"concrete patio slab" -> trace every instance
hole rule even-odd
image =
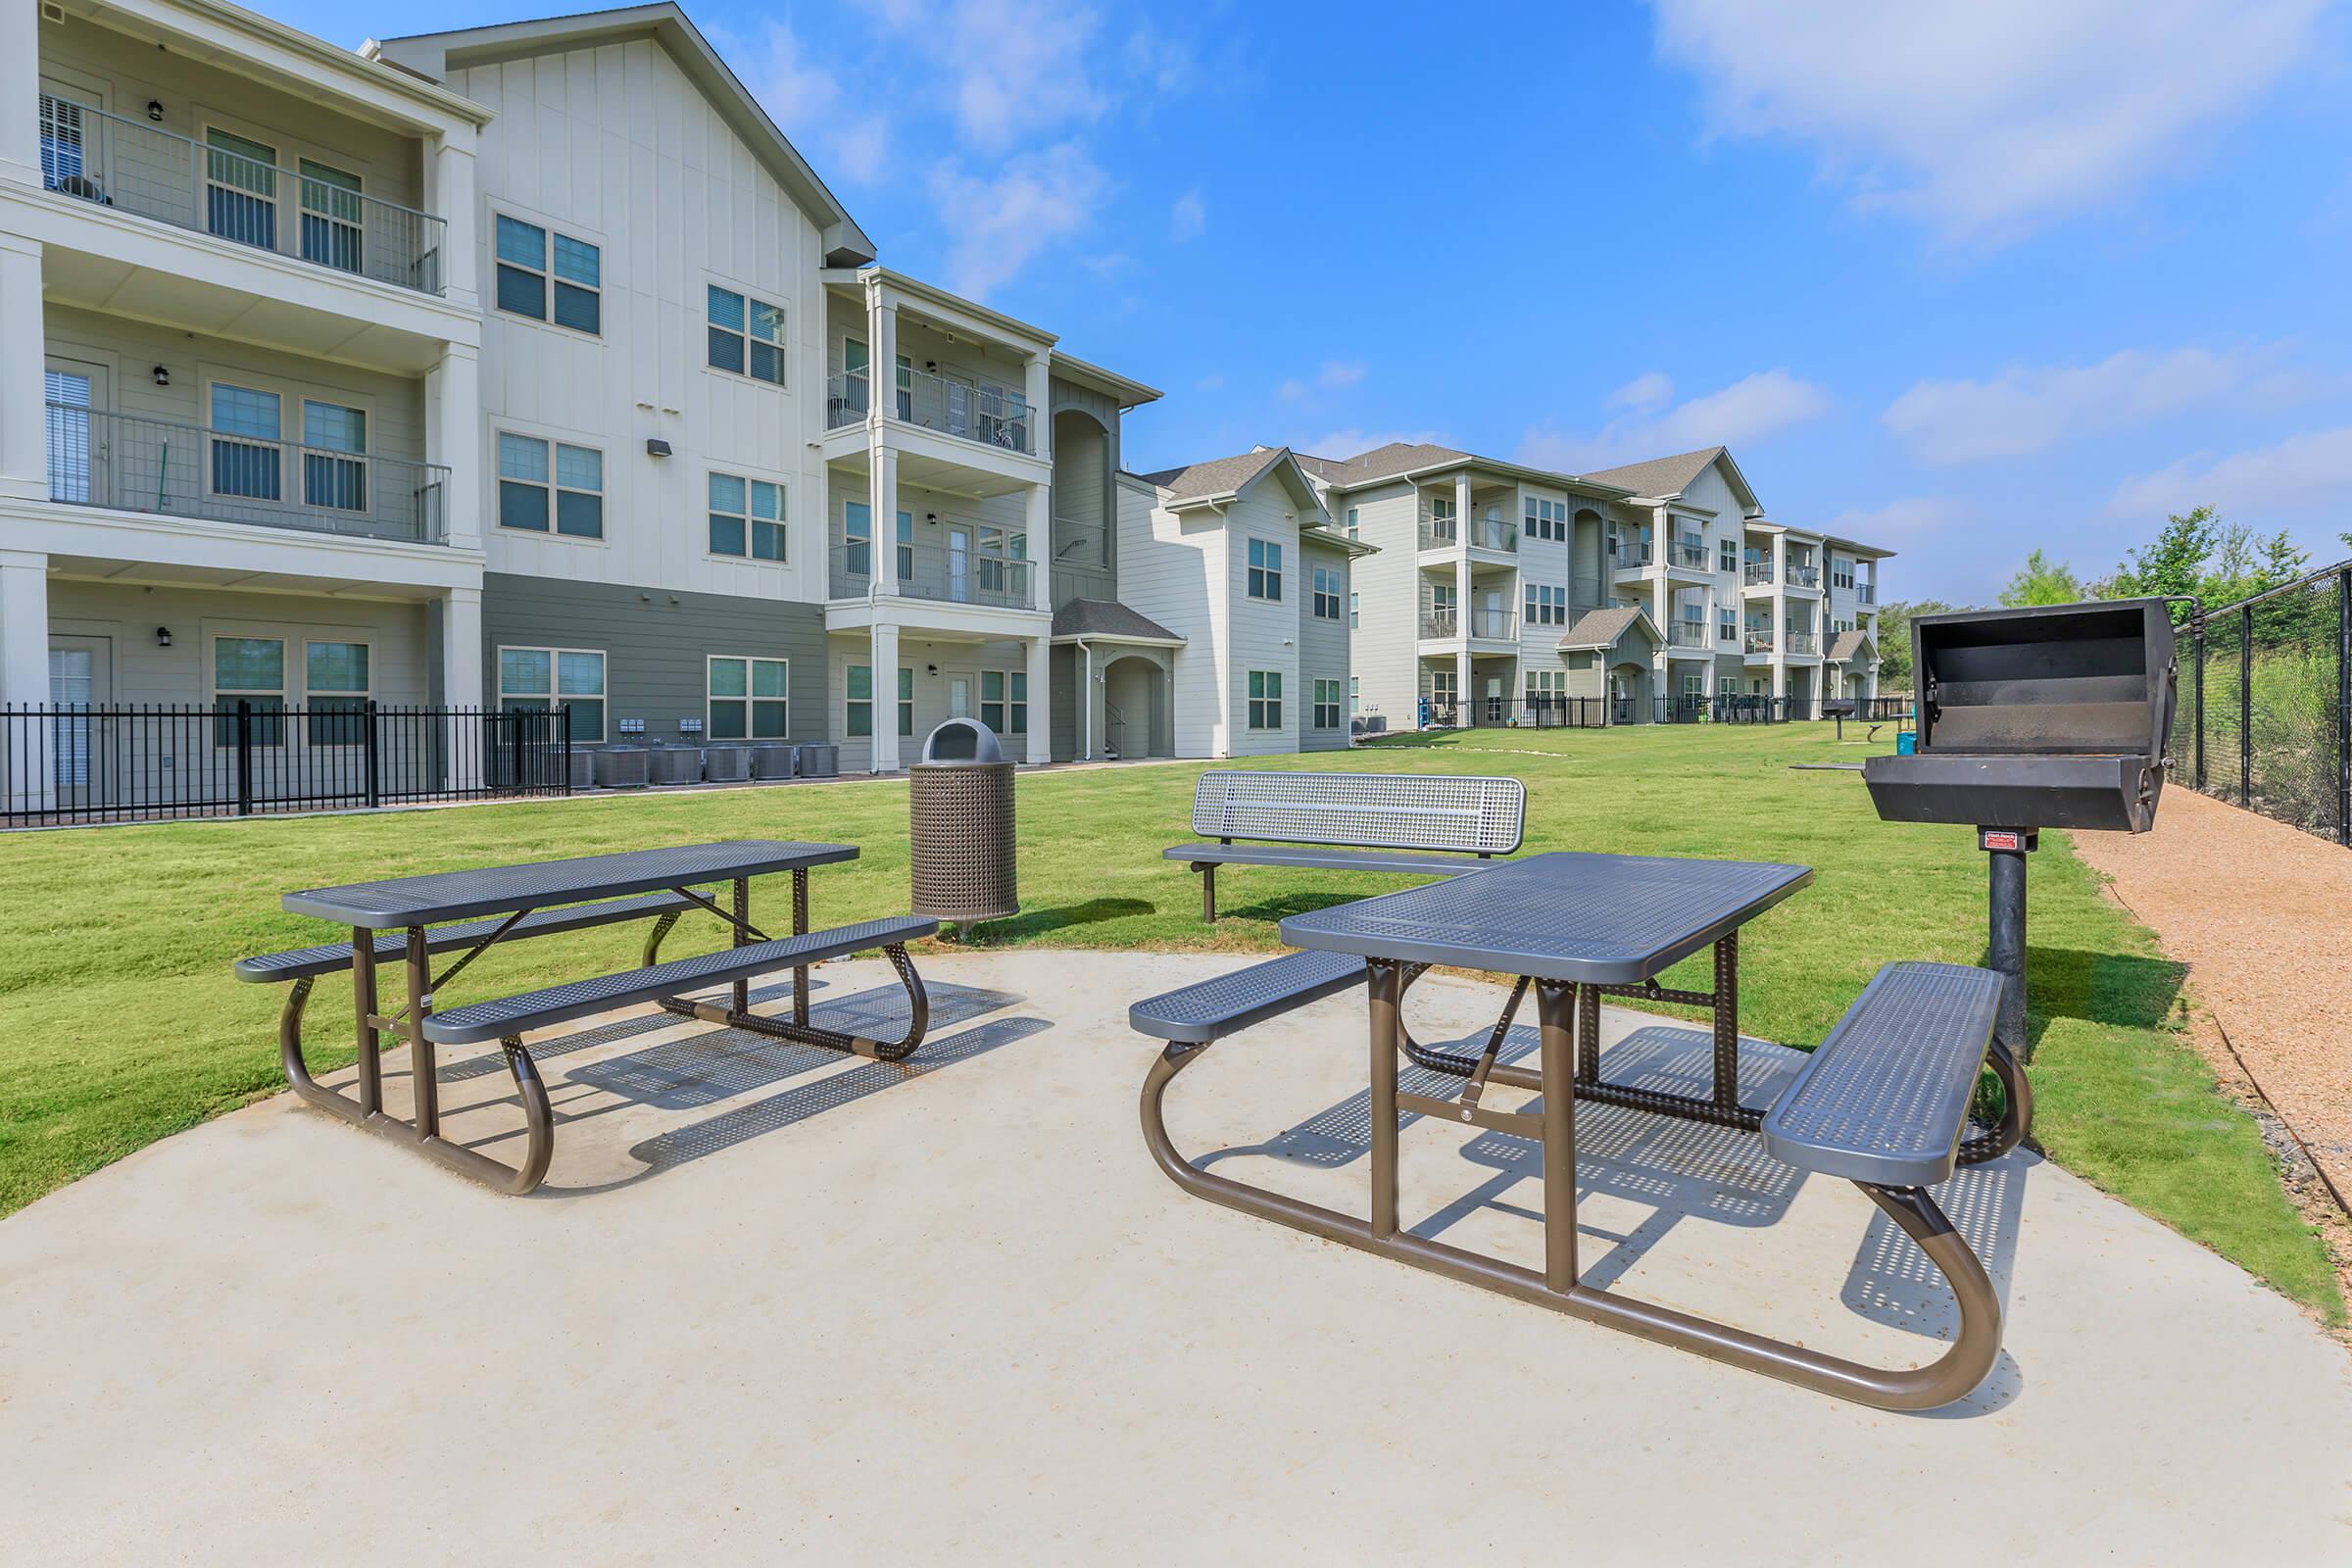
[[[526,1200],[492,1194],[282,1097],[154,1146],[0,1222],[0,1511],[10,1559],[45,1563],[782,1560],[840,1562],[1320,1560],[1872,1562],[2352,1561],[2352,1361],[2285,1301],[2222,1260],[2028,1153],[1960,1173],[1939,1196],[1993,1271],[2009,1309],[2003,1361],[1971,1402],[1925,1418],[1865,1410],[1473,1290],[1188,1199],[1153,1169],[1141,1145],[1135,1099],[1156,1047],[1124,1029],[1128,1001],[1233,966],[1235,957],[1021,952],[925,960],[937,1004],[932,1040],[908,1068],[884,1067],[635,1009],[539,1047],[561,1123],[548,1186]],[[1927,1360],[1951,1314],[1924,1261],[1850,1186],[1777,1166],[1740,1136],[1580,1106],[1585,1281],[1862,1357]],[[1362,1212],[1366,1048],[1360,998],[1339,998],[1218,1047],[1170,1096],[1179,1144],[1229,1172]],[[1403,1213],[1422,1232],[1533,1262],[1542,1184],[1531,1145],[1427,1120],[1405,1134]],[[450,1132],[506,1158],[518,1123],[496,1054],[443,1063]],[[1661,1083],[1704,1071],[1698,1032],[1612,1009],[1609,1073]],[[1424,1040],[1484,1032],[1501,990],[1441,977],[1415,988],[1410,1010]],[[821,969],[820,1022],[900,1006],[886,966],[865,960]],[[1746,1095],[1765,1097],[1793,1055],[1762,1048]]]

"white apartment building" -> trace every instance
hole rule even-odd
[[[1790,698],[1806,712],[1822,696],[1874,696],[1877,564],[1890,552],[1771,523],[1728,452],[1720,447],[1595,473],[1562,474],[1433,445],[1394,444],[1347,459],[1299,458],[1344,533],[1382,550],[1355,569],[1353,666],[1359,714],[1395,728],[1426,723],[1500,723],[1560,698],[1606,699],[1612,722],[1693,717],[1715,697]]]
[[[1173,722],[1191,642],[1121,603],[1122,418],[1157,391],[1062,352],[1053,333],[875,265],[873,243],[674,4],[661,4],[381,41],[355,55],[217,0],[11,0],[0,36],[0,702],[250,704],[263,710],[385,704],[567,709],[576,745],[735,738],[839,742],[844,769],[892,770],[943,716],[978,716],[1025,762],[1218,744]],[[333,746],[340,732],[318,721],[264,726],[270,748]],[[1228,661],[1200,647],[1203,679]]]

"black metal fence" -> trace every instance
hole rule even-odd
[[[2189,612],[2181,629],[2184,662],[2169,759],[2171,779],[2313,833],[2352,847],[2352,561],[2233,604]]]
[[[1438,699],[1424,700],[1423,728],[1520,726],[1539,728],[1594,728],[1636,723],[1671,724],[1708,722],[1734,724],[1779,723],[1834,717],[1834,705],[1809,697],[1774,697],[1744,694],[1709,697],[1694,693],[1647,699],[1531,697],[1519,703],[1498,696],[1459,702]],[[1855,700],[1847,717],[1874,722],[1895,722],[1910,713],[1912,700],[1906,696]]]
[[[200,706],[10,708],[0,710],[0,826],[16,827],[328,810],[414,803],[569,794],[571,773],[568,712],[385,706],[363,700],[287,707],[266,700]]]

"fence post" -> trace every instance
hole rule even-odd
[[[380,755],[376,702],[370,698],[364,701],[363,713],[366,730],[364,747],[366,803],[370,809],[380,807]]]
[[[2251,760],[2251,668],[2252,647],[2252,608],[2249,604],[2241,612],[2240,646],[2240,692],[2239,742],[2241,784],[2241,807],[2250,809]]]
[[[251,735],[251,707],[248,701],[240,699],[236,705],[236,742],[234,751],[237,794],[237,812],[240,816],[252,814],[251,763],[252,760]]]
[[[563,745],[562,760],[562,775],[559,792],[567,798],[573,791],[572,741],[568,719],[568,704],[558,706],[558,721],[560,725]]]
[[[523,794],[525,781],[524,766],[525,754],[524,741],[524,727],[522,715],[518,710],[514,716],[511,746],[511,777],[514,793]]]
[[[2338,658],[2337,710],[2337,823],[2339,844],[2352,848],[2352,564],[2338,573],[2337,654]]]
[[[2193,674],[2195,705],[2194,786],[2201,792],[2207,784],[2205,750],[2205,624],[2201,613],[2192,627],[2193,643]]]

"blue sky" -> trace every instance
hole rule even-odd
[[[1144,7],[1079,0],[832,0],[822,5],[691,4],[691,13],[872,234],[884,261],[1058,331],[1067,349],[1166,390],[1129,422],[1130,466],[1173,466],[1271,442],[1337,457],[1390,438],[1425,438],[1575,471],[1726,441],[1776,518],[1888,544],[1887,597],[1985,600],[2033,546],[2100,574],[2173,512],[2204,502],[2335,561],[2352,518],[2352,16],[2328,0],[1983,0],[1943,7],[1688,0],[1473,8],[1192,4]],[[423,31],[525,14],[430,0],[385,10],[375,26]],[[360,42],[347,6],[266,0],[265,10],[341,43]]]

